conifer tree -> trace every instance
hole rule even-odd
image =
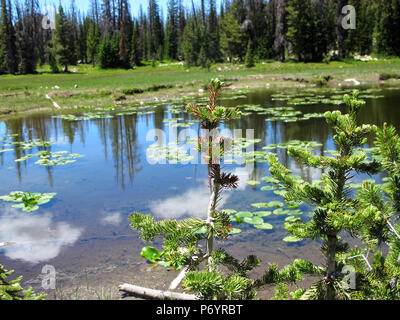
[[[307,61],[311,60],[310,58],[311,46],[313,45],[310,38],[312,34],[312,27],[311,6],[309,0],[288,0],[288,4],[286,8],[287,14],[287,40],[291,43],[292,49],[298,61]]]
[[[141,65],[142,55],[140,43],[140,34],[139,25],[138,21],[135,21],[134,30],[133,29],[131,48],[131,65],[132,67],[139,66]]]
[[[128,68],[130,65],[129,56],[128,49],[129,51],[127,36],[125,28],[125,24],[121,21],[120,31],[119,38],[120,38],[119,43],[119,55],[120,65],[125,68]]]
[[[87,35],[86,44],[88,61],[94,66],[96,62],[96,58],[98,50],[98,45],[100,36],[99,35],[99,31],[94,21],[90,19]]]
[[[166,54],[168,58],[173,59],[177,59],[178,53],[178,8],[176,0],[168,0],[168,15],[166,27],[166,40],[165,38],[166,43],[165,48],[166,46]]]
[[[189,67],[193,66],[197,66],[199,61],[199,54],[201,49],[200,46],[201,44],[199,40],[201,38],[200,29],[196,19],[192,17],[187,22],[184,30],[182,44],[182,49],[186,66]]]
[[[50,67],[52,73],[59,73],[59,69],[57,59],[57,55],[54,43],[54,40],[52,40],[47,43],[47,61]]]
[[[379,9],[377,12],[377,20],[375,34],[376,41],[375,48],[376,52],[380,54],[389,55],[396,55],[400,54],[399,39],[398,32],[398,28],[400,25],[400,5],[398,0],[391,0],[385,1],[379,0]]]
[[[162,21],[160,15],[159,4],[158,6],[157,0],[149,0],[149,6],[148,17],[149,23],[148,27],[149,49],[153,59],[157,57],[161,60],[164,54],[164,50],[163,46],[164,42],[164,31]]]
[[[244,42],[247,36],[241,31],[241,27],[238,22],[235,18],[232,12],[227,12],[221,22],[221,37],[220,41],[221,47],[226,57],[228,57],[231,62],[233,61],[233,58],[239,58],[242,62],[246,53],[247,43],[248,42]]]
[[[252,41],[250,40],[249,39],[248,43],[246,55],[245,60],[245,64],[247,68],[250,68],[254,66],[254,55]]]
[[[294,178],[289,170],[279,163],[277,156],[273,154],[268,155],[271,174],[285,186],[286,192],[284,196],[286,201],[303,201],[315,208],[312,213],[313,217],[311,221],[305,223],[299,219],[285,223],[285,227],[296,239],[321,239],[323,243],[321,248],[326,260],[325,277],[319,281],[308,290],[300,292],[300,297],[304,299],[325,299],[332,300],[346,297],[347,293],[341,281],[339,255],[348,251],[348,245],[342,242],[339,235],[342,231],[347,230],[354,234],[362,230],[366,217],[357,208],[349,188],[349,184],[353,172],[373,174],[377,173],[379,169],[379,163],[375,160],[367,161],[367,153],[363,150],[355,150],[365,145],[367,135],[376,129],[374,126],[367,125],[357,126],[356,117],[365,102],[359,100],[356,92],[352,97],[347,95],[344,99],[349,109],[349,113],[344,115],[340,111],[328,112],[325,115],[328,124],[332,126],[336,133],[333,138],[335,142],[337,150],[334,157],[320,156],[313,155],[310,150],[305,150],[297,148],[289,148],[288,154],[301,164],[324,170],[321,183],[317,182],[309,183]]]
[[[56,26],[54,43],[56,50],[57,60],[60,65],[64,67],[64,72],[68,72],[68,66],[76,64],[76,58],[74,45],[73,38],[71,33],[72,29],[72,25],[65,15],[63,7],[60,4],[59,11],[56,17]]]
[[[400,206],[400,138],[393,126],[389,126],[385,123],[383,127],[377,129],[374,152],[373,153],[380,165],[385,177],[382,184],[377,184],[371,181],[364,181],[357,193],[356,199],[358,215],[363,217],[364,225],[356,234],[358,238],[362,240],[364,248],[355,248],[345,259],[346,264],[354,266],[357,277],[357,289],[351,294],[352,299],[379,300],[398,300],[400,296],[400,285],[399,281],[400,271],[400,225],[397,224]],[[387,246],[389,250],[382,250],[382,246]]]
[[[11,74],[16,74],[18,70],[18,57],[16,43],[16,39],[14,27],[12,21],[12,11],[11,2],[7,2],[6,0],[1,0],[0,7],[1,12],[0,23],[0,74],[7,72]]]
[[[274,41],[274,49],[277,60],[281,61],[285,61],[286,57],[285,48],[286,50],[287,40],[286,36],[287,30],[287,19],[286,21],[287,14],[286,9],[288,0],[275,0],[276,4],[275,6],[276,18],[276,27]]]
[[[37,0],[29,0],[23,4],[17,3],[16,11],[18,20],[16,25],[18,45],[20,54],[20,74],[31,74],[36,73],[36,69],[38,60],[38,49],[37,44],[41,42],[38,41],[38,30],[40,30],[40,26],[38,17],[38,4]]]
[[[21,287],[20,283],[23,277],[21,276],[13,280],[9,280],[8,277],[11,276],[14,272],[13,270],[9,271],[4,268],[4,266],[0,264],[0,300],[43,300],[47,295],[42,295],[36,296],[32,288],[25,290]]]
[[[209,59],[215,62],[220,61],[221,56],[220,41],[220,37],[219,26],[216,9],[216,5],[215,0],[209,0],[209,12],[208,19],[207,28],[206,32],[207,38],[206,40],[203,37],[203,41],[208,41],[207,42],[207,49],[208,47],[207,53],[208,59]]]
[[[111,68],[115,68],[120,66],[119,50],[119,46],[120,40],[117,34],[112,39],[108,36],[105,36],[101,41],[98,50],[98,56],[100,67],[104,69]]]

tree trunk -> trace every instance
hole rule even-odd
[[[335,259],[337,242],[338,242],[337,235],[335,234],[333,235],[328,235],[327,246],[327,251],[326,255],[327,261],[327,275],[326,283],[327,285],[326,300],[335,300],[336,298],[336,293],[333,283],[334,285],[334,280],[336,276],[336,263]]]

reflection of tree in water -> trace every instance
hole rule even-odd
[[[5,122],[6,130],[6,135],[13,135],[10,140],[13,142],[26,142],[37,139],[44,141],[49,141],[53,130],[56,131],[49,120],[48,116],[42,115],[35,115],[27,118],[16,118],[10,119]],[[29,154],[32,154],[32,150],[26,150],[20,149],[19,145],[14,145],[14,159],[18,159]],[[22,167],[26,168],[27,164],[26,162],[15,162],[19,183],[22,183]],[[53,182],[52,167],[46,167],[46,171],[48,176],[48,180],[51,187],[53,186]],[[51,151],[51,147],[46,148],[42,147],[37,147],[38,151],[48,150]],[[1,165],[3,165],[2,161]]]
[[[137,142],[137,115],[132,116],[127,116],[119,117],[104,121],[104,129],[109,133],[111,144],[114,161],[114,165],[116,172],[116,179],[117,183],[120,183],[122,188],[125,189],[125,175],[128,174],[129,182],[132,183],[134,178],[135,173],[140,172],[144,167],[138,167],[140,160],[139,146]]]
[[[57,132],[57,121],[61,121],[62,130],[63,130],[64,137],[68,137],[68,141],[71,146],[72,146],[75,141],[75,137],[77,133],[79,133],[80,139],[81,142],[84,147],[85,143],[85,132],[88,131],[90,126],[89,121],[70,121],[59,119],[54,119],[55,126],[54,131]]]
[[[136,117],[120,117],[109,120],[107,119],[101,119],[89,121],[69,121],[51,118],[47,115],[35,115],[27,118],[17,118],[11,119],[5,122],[6,131],[5,135],[18,134],[18,136],[12,136],[10,140],[13,142],[26,142],[30,140],[39,139],[45,141],[53,140],[57,141],[59,136],[67,138],[71,147],[75,143],[77,134],[82,145],[85,145],[85,136],[90,129],[91,122],[97,125],[100,135],[100,139],[104,147],[105,158],[107,159],[108,155],[108,135],[111,142],[112,150],[116,172],[116,179],[124,189],[125,183],[125,175],[128,174],[131,184],[135,173],[142,169],[136,167],[140,163],[139,148],[137,142]],[[18,145],[14,145],[14,159],[18,159],[33,152],[32,150],[21,150]],[[15,162],[18,177],[20,184],[22,181],[22,169],[27,167],[27,162]],[[45,167],[48,175],[49,186],[53,186],[53,182],[52,167]],[[38,147],[38,151],[47,150],[51,151],[51,147],[47,148]],[[1,162],[3,165],[3,154],[1,154]],[[2,140],[2,144],[6,143]]]
[[[324,119],[312,119],[310,120],[293,123],[282,123],[281,133],[283,142],[288,142],[292,140],[314,141],[323,145],[316,148],[316,152],[321,156],[325,156],[324,151],[328,149],[328,141],[332,139],[332,134]],[[299,175],[306,181],[310,182],[316,179],[316,173],[315,169],[294,161],[293,159],[289,158],[285,148],[285,165],[286,167],[299,170]],[[324,171],[318,171],[318,173],[322,173]]]
[[[166,109],[158,106],[154,114],[136,115],[86,121],[69,121],[53,118],[45,114],[38,114],[23,118],[13,118],[4,122],[6,135],[19,134],[8,139],[14,142],[38,139],[45,141],[53,140],[57,141],[66,137],[71,147],[76,142],[77,134],[82,145],[85,145],[85,137],[94,123],[98,128],[101,144],[103,145],[105,158],[107,159],[110,149],[108,145],[111,141],[111,150],[114,162],[116,180],[124,188],[126,184],[126,174],[129,178],[129,182],[133,183],[134,175],[143,169],[138,167],[140,163],[140,149],[138,143],[138,125],[139,119],[143,127],[165,129],[164,120]],[[323,150],[332,149],[332,133],[323,119],[314,119],[292,123],[285,123],[281,121],[265,122],[265,116],[254,113],[239,120],[226,123],[225,127],[231,130],[241,129],[245,138],[246,129],[255,129],[254,138],[262,140],[255,146],[258,151],[264,146],[294,140],[315,141],[323,144],[323,147],[317,147],[318,153],[323,156]],[[399,91],[384,91],[385,98],[377,99],[366,99],[367,103],[365,110],[359,117],[359,123],[368,123],[380,125],[386,122],[400,128],[400,108],[398,108]],[[239,104],[262,104],[265,108],[286,106],[288,102],[280,101],[271,101],[270,92],[265,91],[249,95],[249,99],[243,100],[222,101],[225,106],[233,107]],[[276,149],[270,151],[278,153],[284,165],[295,170],[307,181],[311,181],[315,175],[310,169],[294,162],[287,154],[286,149]],[[346,112],[343,108],[335,106],[319,105],[294,107],[304,113],[323,112],[336,109]],[[267,165],[263,163],[255,163],[253,172],[249,179],[258,180],[263,176],[268,174]],[[38,151],[20,149],[18,145],[14,146],[4,146],[7,141],[0,141],[0,148],[14,148],[14,160]],[[20,184],[22,181],[22,170],[27,168],[27,162],[15,162],[16,170]],[[53,187],[52,167],[46,167],[49,183]],[[4,153],[0,153],[0,166],[4,165]],[[374,139],[372,135],[368,141],[368,145],[372,147]],[[186,120],[190,118],[187,114],[178,114]],[[181,129],[177,129],[178,134]],[[51,147],[46,149],[51,151]]]

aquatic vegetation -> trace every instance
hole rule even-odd
[[[251,212],[245,211],[241,211],[237,213],[231,213],[230,217],[231,221],[236,222],[238,226],[242,223],[246,223],[252,225],[258,229],[271,230],[274,228],[271,224],[264,222],[263,218],[271,215],[271,212],[265,211]],[[226,210],[223,211],[227,212]]]
[[[148,159],[152,159],[158,162],[163,162],[167,160],[172,164],[181,163],[187,163],[193,160],[194,156],[188,154],[187,148],[183,146],[179,146],[179,143],[175,142],[171,142],[166,145],[161,145],[156,143],[152,145],[147,148],[147,155]]]
[[[312,150],[316,147],[317,147],[323,146],[323,144],[315,142],[316,141],[305,141],[295,140],[291,140],[289,141],[284,143],[276,144],[271,144],[266,146],[262,148],[263,150],[282,149],[287,149],[291,147],[295,147]]]
[[[114,116],[105,113],[103,112],[86,112],[79,116],[71,114],[68,114],[53,116],[53,118],[57,118],[69,121],[79,121],[97,119],[104,119],[111,118]]]
[[[57,193],[34,193],[18,191],[13,191],[8,195],[0,196],[0,200],[7,202],[14,202],[19,204],[12,205],[12,208],[22,209],[25,212],[33,212],[39,209],[40,205],[46,204],[51,201],[51,200]]]
[[[35,154],[29,154],[22,157],[13,161],[17,162],[21,162],[25,161],[34,157],[38,157],[40,159],[35,162],[35,164],[45,166],[55,166],[64,165],[76,162],[76,159],[84,157],[85,156],[75,153],[68,153],[68,151],[58,151],[54,152],[48,151],[40,151]]]
[[[36,140],[26,141],[16,141],[5,144],[5,146],[9,146],[13,145],[15,146],[19,146],[19,149],[24,150],[29,150],[35,147],[40,148],[45,148],[49,147],[54,144],[53,142],[40,140],[41,139],[34,139]]]
[[[252,180],[248,180],[246,183],[251,186],[255,186],[260,184],[261,183],[260,181]]]

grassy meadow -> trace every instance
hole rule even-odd
[[[70,66],[70,73],[53,74],[47,65],[38,68],[38,74],[18,76],[6,75],[0,77],[0,116],[14,115],[23,112],[54,108],[52,101],[45,96],[50,97],[62,108],[70,108],[88,106],[104,106],[116,103],[128,104],[133,102],[158,99],[171,99],[185,95],[195,94],[212,78],[224,79],[229,84],[231,89],[276,87],[281,88],[294,86],[317,85],[328,85],[335,86],[352,83],[343,81],[347,79],[356,79],[363,84],[374,85],[379,83],[381,74],[400,75],[400,58],[365,62],[349,60],[327,63],[304,63],[267,61],[259,63],[254,67],[249,69],[239,64],[215,64],[209,70],[198,68],[185,68],[182,64],[172,61],[166,61],[154,67],[149,64],[134,70],[116,69],[103,70],[89,65]],[[398,82],[398,79],[390,79],[386,81]],[[323,79],[329,77],[328,83]]]

